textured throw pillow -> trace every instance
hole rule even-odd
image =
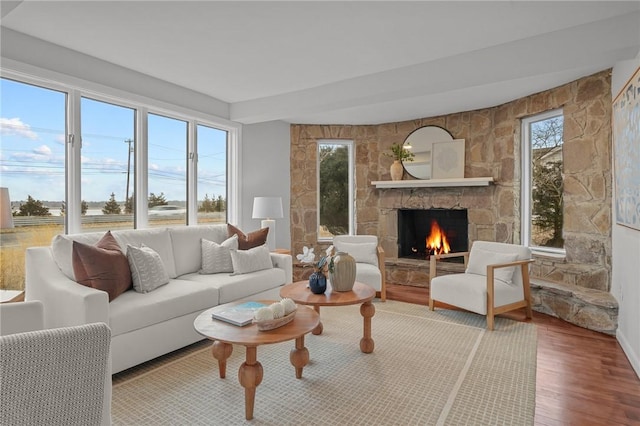
[[[131,272],[134,290],[140,293],[146,293],[152,291],[161,286],[169,283],[169,276],[166,271],[160,255],[155,251],[149,247],[143,245],[139,248],[131,245],[127,245],[127,257]]]
[[[230,250],[238,250],[238,236],[235,234],[220,244],[205,239],[201,239],[202,253],[202,269],[200,270],[200,274],[210,274],[227,272],[230,273],[234,272]]]
[[[486,276],[487,272],[486,265],[493,264],[499,264],[512,262],[518,259],[518,254],[502,253],[494,252],[481,249],[472,249],[467,268],[465,273],[471,273],[479,275]],[[512,283],[512,278],[515,271],[515,267],[507,267],[505,268],[499,268],[494,270],[494,278],[508,283]]]
[[[265,244],[248,250],[230,250],[233,267],[233,275],[244,274],[261,270],[273,268],[269,250]]]
[[[374,242],[362,243],[358,243],[336,242],[335,245],[336,251],[346,252],[354,258],[357,263],[367,263],[378,267],[377,252],[377,244]]]
[[[238,235],[238,246],[239,250],[247,250],[255,247],[260,246],[266,243],[269,228],[263,228],[259,230],[251,232],[245,235],[241,230],[230,224],[227,224],[228,236],[230,237],[234,235]]]
[[[108,292],[110,302],[129,289],[132,285],[131,272],[127,258],[121,251],[119,245],[109,230],[95,246],[73,241],[72,252],[72,264],[76,281],[83,285]]]

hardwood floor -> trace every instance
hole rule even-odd
[[[615,337],[584,329],[550,316],[534,312],[531,322],[537,326],[538,336],[536,401],[535,424],[547,426],[568,425],[640,425],[640,382]],[[428,289],[424,288],[387,284],[387,299],[428,305]],[[527,321],[524,310],[501,315],[519,321]]]

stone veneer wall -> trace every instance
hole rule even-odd
[[[611,268],[611,198],[612,194],[611,147],[611,104],[610,69],[558,87],[491,108],[401,122],[362,126],[348,125],[312,125],[296,124],[291,126],[291,232],[293,253],[300,253],[304,245],[313,245],[318,253],[325,245],[317,244],[316,180],[317,172],[317,141],[323,139],[348,139],[354,141],[356,168],[356,233],[378,235],[388,258],[397,258],[397,208],[467,208],[469,220],[469,241],[484,240],[514,243],[520,243],[520,146],[521,118],[558,108],[564,108],[564,231],[566,258],[537,256],[531,271],[531,276],[573,287],[609,293]],[[495,184],[488,187],[377,189],[370,182],[378,180],[390,180],[389,169],[392,159],[382,154],[394,143],[402,143],[411,132],[424,125],[435,125],[445,128],[457,139],[466,139],[465,177],[493,176]],[[539,310],[566,317],[579,308],[563,302],[560,307],[554,297],[545,293],[536,300]],[[387,281],[414,284],[405,270],[387,267]],[[426,285],[424,270],[415,276]]]

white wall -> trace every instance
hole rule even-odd
[[[241,158],[242,166],[240,182],[241,190],[241,225],[243,230],[250,231],[258,229],[260,225],[260,219],[252,219],[253,198],[257,196],[282,196],[284,218],[276,220],[276,248],[291,248],[290,218],[290,124],[280,121],[268,122],[242,126],[242,137]]]
[[[640,376],[640,231],[616,224],[615,211],[615,196],[613,202],[612,233],[612,285],[611,292],[619,303],[619,312],[617,338],[638,376]],[[640,65],[640,52],[635,60],[626,61],[617,63],[613,69],[612,78],[612,98],[614,99],[619,92]],[[613,183],[615,192],[615,178]],[[640,140],[635,142],[640,145]],[[640,168],[640,164],[635,166]]]

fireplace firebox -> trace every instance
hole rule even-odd
[[[436,208],[432,209],[398,209],[398,258],[428,259],[431,254],[468,251],[468,218],[466,209],[447,209]]]

